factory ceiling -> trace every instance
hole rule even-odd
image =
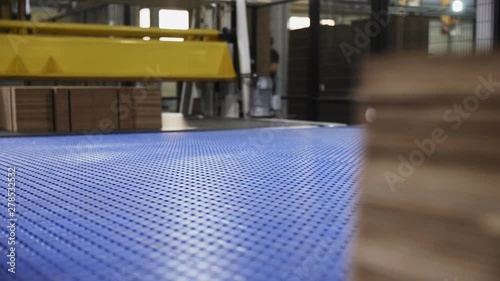
[[[110,4],[122,4],[135,5],[143,7],[163,7],[183,9],[189,10],[203,3],[234,2],[234,0],[78,0],[74,1],[66,0],[31,0],[31,6],[39,6],[52,7],[61,10],[92,5],[109,3]],[[450,9],[441,6],[442,0],[390,0],[389,5],[392,13],[407,14],[414,14],[424,16],[438,16],[453,13]],[[321,0],[324,12],[328,14],[366,14],[371,12],[371,0]],[[291,2],[291,14],[306,16],[308,13],[309,0],[247,0],[248,5],[264,5],[272,3],[276,3]],[[471,18],[475,16],[474,0],[461,0],[464,4],[465,9],[463,13],[455,16]],[[410,3],[402,7],[401,3]]]

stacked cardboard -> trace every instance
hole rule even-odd
[[[0,122],[1,126],[8,131],[23,132],[54,131],[53,116],[53,109],[52,90],[49,88],[39,88],[17,87],[15,88],[3,88],[0,90],[1,96],[0,107],[2,112]]]
[[[54,99],[53,98],[54,105],[54,128],[56,132],[71,132],[70,112],[70,108],[69,89],[57,88],[53,91]]]
[[[493,281],[500,280],[500,148],[500,134],[497,128],[500,124],[500,70],[498,66],[499,56],[488,57],[428,59],[424,56],[380,58],[371,62],[365,67],[363,79],[358,94],[364,108],[369,108],[376,113],[375,121],[368,125],[365,169],[362,181],[361,207],[359,214],[359,230],[355,248],[355,280],[362,281],[439,281],[448,280]]]
[[[110,132],[118,130],[161,129],[161,114],[162,110],[160,89],[126,88],[92,87],[1,87],[0,92],[0,129],[15,132],[83,132],[91,133]]]
[[[162,124],[161,116],[162,108],[162,103],[161,94],[159,89],[129,88],[123,88],[119,90],[120,128],[124,130],[145,129],[156,129],[161,128]]]
[[[118,102],[118,90],[114,88],[77,88],[75,89],[70,89],[70,99],[71,129],[74,131],[88,131],[92,130],[107,131],[113,131],[119,129]]]

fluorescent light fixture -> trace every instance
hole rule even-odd
[[[407,2],[407,6],[412,7],[417,7],[421,6],[421,0],[408,0]]]
[[[455,12],[462,12],[464,8],[463,2],[459,0],[456,0],[452,2],[452,10]]]
[[[162,41],[178,42],[183,42],[184,40],[184,38],[170,37],[160,37],[159,40]]]
[[[320,22],[321,25],[331,26],[335,26],[335,20],[331,19],[322,19]]]
[[[310,25],[310,21],[309,17],[301,17],[293,16],[289,18],[288,25],[288,29],[293,30],[308,28]]]
[[[181,10],[161,9],[159,12],[159,27],[165,29],[176,29],[185,30],[189,29],[189,12],[185,10]],[[179,42],[183,42],[185,38],[171,37],[160,37],[159,39],[160,41]]]
[[[150,15],[150,9],[148,8],[144,8],[139,11],[139,26],[142,28],[149,28],[151,24]]]
[[[306,28],[310,27],[310,21],[309,17],[301,17],[293,16],[289,18],[288,25],[288,29],[290,30],[294,30]],[[321,25],[330,26],[335,26],[335,24],[336,24],[334,19],[323,19],[319,21]]]
[[[189,12],[185,10],[179,10],[161,9],[159,12],[159,27],[166,29],[176,29],[187,30],[189,27]]]

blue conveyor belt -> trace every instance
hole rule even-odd
[[[7,138],[0,139],[0,176],[2,183],[0,280],[108,281],[215,280],[271,281],[276,280],[315,280],[336,281],[347,280],[349,260],[348,246],[353,237],[357,190],[357,177],[362,157],[362,130],[354,128],[280,128],[206,132],[123,134],[110,135]],[[9,273],[7,261],[7,239],[10,232],[7,228],[7,168],[15,165],[17,186],[16,274]]]

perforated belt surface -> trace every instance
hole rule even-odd
[[[173,280],[295,280],[347,280],[349,261],[348,245],[353,237],[357,190],[357,179],[362,157],[362,130],[357,128],[280,128],[206,132],[121,134],[113,135],[0,138],[0,155],[2,187],[1,267],[0,280],[54,280],[111,281],[134,280],[142,281]],[[8,246],[7,177],[8,167],[16,167],[16,274],[8,272]]]

